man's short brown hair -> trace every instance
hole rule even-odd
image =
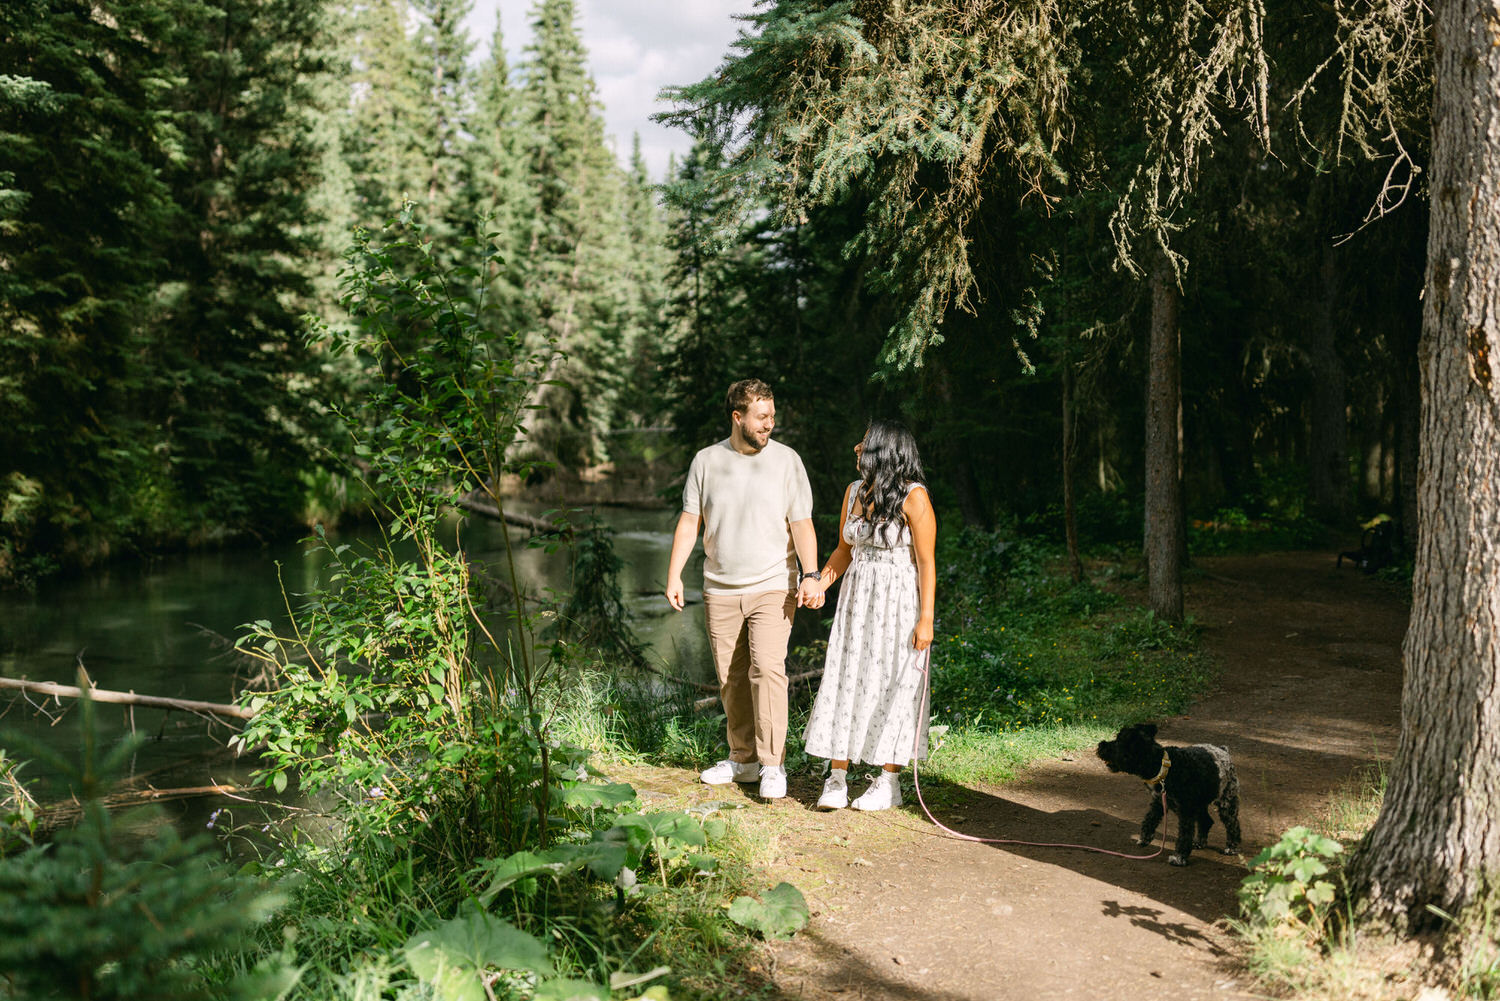
[[[772,388],[760,379],[745,379],[734,383],[729,388],[726,395],[726,416],[732,421],[733,414],[737,412],[744,413],[755,402],[762,399],[775,402]]]

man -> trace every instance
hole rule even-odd
[[[713,785],[760,780],[759,794],[767,800],[786,796],[786,774],[783,766],[787,720],[786,650],[796,607],[820,607],[811,487],[797,452],[769,438],[776,422],[772,389],[761,380],[742,380],[729,387],[725,403],[730,423],[730,437],[698,452],[691,463],[670,556],[666,598],[678,612],[684,608],[682,574],[701,527],[704,531],[704,598],[710,643],[726,717],[730,757],[701,773],[702,782]]]

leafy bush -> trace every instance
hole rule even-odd
[[[1250,864],[1251,873],[1241,884],[1239,895],[1242,913],[1250,920],[1265,925],[1289,924],[1306,926],[1321,933],[1337,896],[1334,883],[1325,877],[1331,873],[1330,863],[1345,851],[1340,843],[1299,825],[1286,831],[1276,843],[1266,848]]]

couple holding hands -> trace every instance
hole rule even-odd
[[[705,784],[758,781],[762,798],[781,798],[787,793],[784,760],[787,719],[786,649],[796,608],[821,608],[829,588],[845,577],[828,644],[823,676],[805,732],[806,753],[830,760],[830,772],[817,806],[828,810],[848,806],[847,769],[852,762],[881,766],[881,771],[852,805],[862,810],[883,810],[902,803],[898,773],[913,756],[925,757],[927,722],[924,709],[927,652],[933,637],[936,523],[914,439],[902,424],[874,420],[854,450],[859,477],[843,493],[838,547],[818,571],[810,484],[798,453],[770,438],[776,418],[772,389],[761,380],[742,380],[727,390],[730,437],[698,452],[690,467],[670,556],[666,596],[675,610],[684,608],[683,572],[701,527],[705,552],[703,591],[710,644],[726,716],[729,757],[701,773]]]

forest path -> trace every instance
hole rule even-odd
[[[1175,1001],[1253,998],[1247,978],[1236,966],[1222,919],[1235,913],[1237,888],[1247,860],[1291,825],[1322,819],[1332,794],[1362,765],[1389,758],[1397,740],[1406,600],[1394,587],[1335,566],[1328,553],[1298,553],[1200,558],[1187,591],[1187,610],[1203,628],[1203,644],[1221,671],[1218,686],[1188,714],[1160,720],[1163,744],[1213,742],[1230,748],[1242,786],[1243,857],[1222,857],[1223,830],[1217,823],[1188,868],[1169,867],[1164,855],[1138,862],[1075,850],[972,843],[948,838],[934,829],[915,803],[887,813],[815,813],[816,780],[794,781],[789,799],[761,807],[775,817],[769,881],[790,880],[807,896],[813,919],[793,940],[768,945],[764,973],[787,998],[958,1001],[1069,998]],[[1017,781],[1000,788],[975,788],[955,804],[933,808],[942,822],[978,836],[1089,844],[1130,853],[1146,800],[1138,779],[1112,774],[1090,753],[1041,762]],[[698,787],[696,799],[723,797],[724,792]]]

